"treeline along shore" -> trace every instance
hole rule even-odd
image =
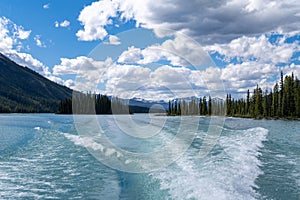
[[[264,91],[257,85],[251,95],[249,89],[247,92],[246,98],[235,99],[228,93],[225,100],[215,99],[205,97],[198,99],[195,98],[188,102],[184,100],[169,101],[169,106],[167,114],[170,116],[181,115],[205,115],[209,116],[213,115],[237,117],[258,118],[271,118],[300,119],[300,82],[298,78],[295,78],[293,73],[284,77],[282,71],[280,82],[274,85],[273,89]]]
[[[82,93],[76,92],[78,93],[73,93],[73,98],[68,98],[64,100],[59,103],[58,108],[57,114],[95,114],[99,115],[122,114],[145,113],[149,113],[149,108],[145,107],[130,105],[128,101],[115,97],[110,97],[106,95],[98,94],[86,93]],[[157,112],[161,112],[161,110],[157,109]]]
[[[197,115],[206,116],[228,116],[232,117],[259,118],[274,118],[296,119],[300,118],[300,80],[292,74],[284,77],[282,71],[280,81],[274,85],[273,89],[264,91],[257,85],[253,92],[247,91],[246,98],[242,98],[236,99],[232,98],[231,94],[228,94],[225,100],[217,98],[206,97],[198,98],[193,98],[189,101],[181,99],[169,101],[166,115],[171,116]],[[58,114],[121,114],[144,113],[149,113],[149,108],[128,105],[123,99],[109,97],[105,95],[86,93],[77,93],[73,98],[66,99],[60,102],[58,108]]]

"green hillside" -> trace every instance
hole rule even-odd
[[[2,54],[0,52],[0,113],[6,112],[7,113],[13,112],[20,113],[35,112],[39,113],[44,112],[57,112],[58,104],[61,100],[72,97],[72,90],[66,87],[53,82],[40,75],[27,67],[23,67],[17,64]]]

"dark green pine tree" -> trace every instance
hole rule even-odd
[[[271,89],[270,94],[266,94],[268,95],[268,113],[266,117],[273,117],[272,110],[273,97],[273,93]]]
[[[175,114],[180,115],[181,115],[181,104],[179,100],[178,105],[177,113]]]
[[[276,83],[273,90],[273,95],[272,110],[272,116],[279,116],[280,111],[279,98],[280,94],[279,93],[279,88],[278,83]]]
[[[261,88],[257,85],[256,89],[254,91],[254,96],[255,106],[254,113],[254,117],[261,117],[263,113],[262,100],[262,92]]]
[[[171,103],[169,99],[168,106],[168,115],[171,115],[172,110],[171,105]]]
[[[203,115],[203,103],[202,98],[200,98],[199,103],[199,114],[202,115]]]
[[[269,101],[268,90],[266,90],[263,95],[262,99],[263,115],[265,117],[269,116],[269,110],[268,112],[269,108]]]
[[[231,116],[232,114],[232,106],[231,95],[229,94],[227,94],[226,101],[226,114],[227,116]]]
[[[300,117],[300,80],[297,79],[299,78],[296,78],[294,86],[294,93],[295,109],[295,115],[296,117]]]
[[[283,108],[282,115],[282,116],[286,117],[287,116],[292,116],[292,112],[294,111],[293,105],[294,107],[294,103],[292,103],[294,100],[292,93],[293,91],[293,84],[292,77],[290,76],[286,76],[284,80],[283,93],[282,110]]]
[[[212,113],[212,100],[210,96],[209,95],[208,108],[208,115],[210,115],[211,117]]]
[[[207,105],[206,96],[203,97],[203,103],[202,101],[203,106],[202,104],[203,110],[203,115],[207,115],[208,114],[208,110]]]
[[[250,113],[250,92],[248,88],[247,93],[246,107],[246,114],[249,115]]]
[[[280,91],[279,102],[279,107],[280,113],[279,111],[279,116],[283,116],[284,114],[282,113],[284,113],[283,109],[284,111],[283,104],[284,88],[284,83],[283,72],[281,71],[280,87]]]

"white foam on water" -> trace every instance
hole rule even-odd
[[[290,165],[291,163],[295,166],[295,170],[293,175],[295,178],[297,184],[299,188],[298,189],[300,193],[300,159],[299,157],[295,159],[293,159],[295,160],[291,162],[290,160],[289,163]]]
[[[49,185],[50,189],[55,186],[49,182],[38,180],[33,177],[28,176],[34,168],[36,164],[34,159],[25,159],[12,157],[10,162],[0,162],[0,199],[17,199],[21,198],[36,199],[41,199],[44,197],[37,193],[44,192],[48,191],[45,189],[34,187],[35,186],[42,186]]]
[[[104,146],[96,142],[90,137],[84,137],[76,135],[69,134],[67,133],[63,133],[64,136],[75,144],[75,145],[80,146],[87,148],[90,148],[97,151],[97,150],[103,152],[104,150]]]
[[[33,146],[16,153],[7,160],[0,160],[0,199],[61,199],[66,196],[72,196],[77,197],[80,195],[90,194],[83,190],[78,192],[73,189],[79,188],[77,181],[85,180],[89,181],[94,178],[93,171],[95,170],[91,167],[84,167],[91,165],[94,161],[86,154],[82,155],[82,153],[76,150],[74,145],[74,152],[71,145],[65,145],[65,140],[62,135],[78,145],[86,145],[94,149],[101,149],[100,144],[95,145],[90,138],[84,138],[74,135],[57,131],[45,131],[44,140],[39,140],[30,144]],[[97,190],[98,185],[95,185],[95,190],[91,189],[90,191],[108,196],[116,200],[120,192],[120,187],[117,180],[117,175],[110,171],[104,168],[99,177],[99,191]],[[78,163],[74,160],[70,158],[69,153],[75,153],[75,157],[81,157],[85,163]]]
[[[35,127],[34,130],[41,131],[43,129],[40,127]]]
[[[210,154],[206,157],[200,160],[197,156],[196,151],[192,150],[179,159],[175,164],[158,172],[151,173],[150,175],[155,179],[159,180],[161,189],[168,191],[172,199],[255,199],[260,197],[252,187],[256,187],[255,182],[256,178],[263,173],[259,167],[262,164],[258,158],[259,154],[259,149],[263,147],[263,141],[265,141],[269,130],[258,127],[257,128],[249,129],[242,131],[231,131],[220,137],[217,143],[218,146],[224,150],[218,154]]]
[[[274,156],[277,156],[275,157],[282,158],[286,158],[286,155],[280,154],[278,154]]]
[[[94,151],[98,151],[104,153],[104,155],[108,157],[111,156],[115,156],[118,158],[122,157],[123,156],[122,153],[112,148],[108,148],[97,142],[92,137],[82,136],[65,133],[63,133],[64,136],[75,144],[75,145],[83,147],[90,149]]]
[[[129,159],[125,161],[125,164],[128,164],[132,162],[133,161]]]

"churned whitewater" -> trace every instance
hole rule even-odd
[[[108,157],[114,156],[120,160],[124,159],[125,165],[130,164],[132,160],[125,160],[123,152],[112,149],[106,149],[106,144],[101,143],[96,137],[79,135],[73,116],[60,116],[47,114],[37,115],[24,115],[14,114],[10,115],[0,115],[0,199],[231,199],[279,199],[296,200],[300,199],[300,122],[296,121],[272,120],[261,120],[226,118],[224,126],[220,127],[221,133],[210,152],[204,157],[198,157],[210,124],[210,118],[202,117],[157,117],[162,120],[166,120],[160,132],[149,137],[139,138],[127,134],[115,125],[113,116],[96,116],[101,123],[102,133],[113,144],[126,151],[147,153],[158,150],[173,140],[177,133],[176,128],[181,120],[192,123],[197,119],[198,125],[188,149],[184,152],[172,163],[166,167],[146,173],[131,173],[109,167],[103,164],[93,154],[98,151]],[[147,124],[149,115],[134,115],[140,124]],[[158,129],[154,127],[148,126],[143,133],[149,131]],[[182,131],[187,133],[193,131],[186,127]],[[174,150],[179,148],[182,146],[174,146]]]

